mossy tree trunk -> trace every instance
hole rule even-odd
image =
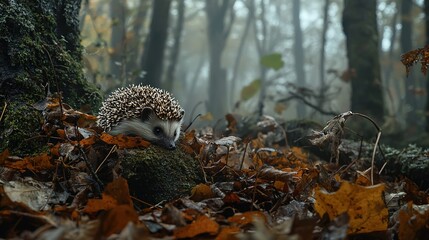
[[[80,5],[80,0],[45,1],[37,0],[29,0],[25,1],[1,1],[0,7],[0,108],[5,110],[0,122],[0,151],[7,149],[17,154],[33,152],[45,144],[47,139],[39,136],[41,118],[41,114],[31,105],[45,98],[48,85],[51,92],[61,91],[64,101],[76,109],[88,104],[93,109],[97,109],[100,103],[100,95],[96,88],[88,84],[84,77],[82,69],[82,48],[80,44],[80,38],[78,16]]]
[[[345,0],[344,4],[343,19],[343,29],[346,36],[347,52],[349,64],[349,70],[351,74],[351,85],[352,89],[351,104],[351,110],[355,112],[366,114],[373,118],[378,122],[383,121],[384,109],[384,105],[380,75],[379,50],[376,14],[376,0]]]

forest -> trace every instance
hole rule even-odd
[[[429,239],[429,81],[427,71],[429,64],[429,0],[76,0],[0,0],[0,238],[9,239],[351,239]]]

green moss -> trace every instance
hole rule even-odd
[[[123,168],[123,175],[128,181],[130,188],[130,194],[150,203],[156,203],[165,200],[170,200],[181,195],[189,195],[191,188],[202,181],[202,173],[199,165],[197,161],[179,149],[171,151],[153,145],[148,148],[141,150],[130,150],[122,160],[121,165]]]
[[[38,111],[22,102],[26,101],[15,101],[8,104],[6,110],[7,114],[4,115],[4,118],[0,124],[1,128],[5,130],[0,135],[0,152],[7,148],[12,152],[17,155],[34,153],[35,149],[41,151],[46,142],[46,138],[39,135],[38,133],[40,129],[41,115]],[[4,102],[0,103],[4,106]]]
[[[26,152],[37,143],[26,142],[26,139],[32,139],[37,135],[40,128],[40,120],[30,105],[45,98],[48,89],[52,92],[61,91],[63,98],[63,102],[67,103],[76,109],[89,104],[94,110],[99,108],[101,101],[101,93],[92,85],[87,82],[82,71],[82,48],[80,44],[79,24],[78,19],[79,4],[72,0],[56,1],[33,0],[29,1],[1,1],[0,6],[0,66],[2,74],[2,85],[0,91],[0,101],[7,101],[9,105],[0,126],[0,150],[7,148],[14,149],[20,152]],[[27,147],[22,144],[29,144]]]

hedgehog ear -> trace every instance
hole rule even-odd
[[[145,108],[144,108],[141,114],[140,118],[143,122],[149,120],[151,116],[153,113],[153,109],[147,107]]]

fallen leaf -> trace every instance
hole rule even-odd
[[[343,182],[337,192],[329,193],[320,189],[315,189],[315,208],[318,214],[322,217],[326,212],[331,220],[345,212],[349,215],[350,219],[348,232],[352,234],[361,233],[367,233],[377,231],[384,231],[387,229],[388,219],[388,211],[383,200],[384,185],[382,184],[366,187],[361,186],[347,182]]]
[[[257,218],[261,219],[265,222],[267,221],[266,217],[263,212],[257,211],[249,211],[247,212],[241,213],[237,213],[233,216],[228,218],[228,222],[237,224],[237,225],[241,227],[251,223],[253,222],[255,218]]]
[[[234,236],[236,234],[240,232],[240,228],[236,226],[228,226],[226,227],[222,227],[217,237],[216,236],[216,240],[234,240],[238,239],[238,238]]]
[[[424,236],[419,236],[426,230],[427,233],[428,229],[427,225],[429,221],[429,205],[413,205],[412,202],[408,202],[408,204],[403,207],[399,210],[398,218],[399,222],[398,236],[400,240],[413,239],[420,239]],[[420,235],[419,234],[420,231]]]
[[[104,142],[108,144],[112,144],[116,145],[120,148],[130,148],[145,147],[149,147],[151,143],[145,140],[140,137],[133,137],[120,134],[116,136],[113,136],[106,133],[102,133],[100,137],[100,139]]]
[[[191,192],[191,196],[190,199],[194,201],[201,201],[205,199],[211,198],[215,196],[210,187],[210,186],[201,183],[192,188]]]
[[[188,225],[180,228],[177,228],[174,232],[174,236],[179,239],[184,238],[191,238],[204,233],[211,235],[216,235],[219,230],[219,224],[205,215],[200,215],[195,221]]]
[[[101,232],[104,237],[107,237],[115,233],[120,233],[122,230],[129,222],[136,223],[138,222],[138,215],[131,205],[118,205],[109,210],[106,215],[103,216],[100,221],[101,223]]]
[[[51,160],[51,156],[47,153],[42,153],[41,155],[35,156],[29,156],[17,161],[6,161],[4,166],[18,170],[21,172],[26,172],[24,171],[29,170],[33,172],[36,172],[44,170],[50,170],[54,168],[50,161]]]

